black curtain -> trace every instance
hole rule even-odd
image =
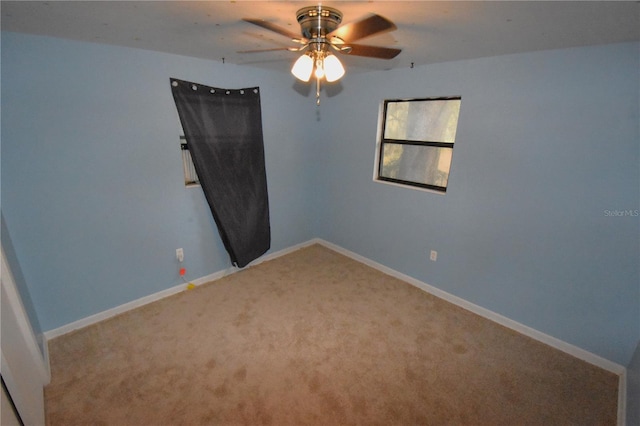
[[[270,225],[261,115],[260,93],[258,87],[234,90],[215,88],[171,78],[171,88],[185,136],[201,186],[211,210],[222,240],[233,264],[239,267],[243,267],[266,252],[270,247]]]

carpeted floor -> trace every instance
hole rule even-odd
[[[618,377],[432,296],[423,291],[316,244],[53,340],[49,344],[52,373],[52,382],[45,390],[48,425],[264,425],[616,425]]]

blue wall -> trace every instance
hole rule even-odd
[[[179,143],[179,123],[168,80],[173,77],[224,88],[261,87],[263,125],[272,232],[272,252],[313,238],[308,220],[309,176],[306,172],[312,158],[306,128],[297,124],[313,114],[315,106],[304,96],[292,95],[290,76],[168,54],[17,34],[2,33],[2,212],[43,330],[49,330],[181,283],[174,249],[184,247],[187,278],[194,279],[228,268],[230,263],[200,188],[184,188]]]
[[[329,98],[324,91],[321,108],[316,110],[312,96],[301,96],[289,75],[160,53],[22,35],[2,33],[2,210],[42,328],[48,330],[179,284],[174,248],[184,247],[189,278],[200,277],[230,266],[200,189],[183,188],[178,144],[178,122],[169,86],[169,76],[229,88],[260,86],[274,251],[318,236],[484,307],[626,366],[640,336],[639,217],[605,215],[605,211],[639,209],[638,44],[623,44],[489,58],[383,72],[348,74]],[[447,96],[462,95],[462,107],[448,194],[439,195],[372,182],[379,103],[386,98]],[[439,252],[437,263],[427,260],[431,248]]]
[[[324,105],[326,128],[323,158],[324,204],[329,206],[318,228],[321,237],[462,298],[626,366],[640,335],[639,216],[608,216],[606,211],[640,210],[640,169],[638,43],[549,51],[455,62],[344,78],[342,94]],[[400,188],[372,181],[379,105],[383,99],[448,96],[462,96],[461,112],[447,195]],[[437,262],[429,261],[429,250],[438,250]]]

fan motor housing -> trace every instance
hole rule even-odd
[[[323,38],[338,27],[342,20],[342,13],[338,10],[333,8],[317,5],[319,6],[311,6],[300,9],[297,12],[297,20],[301,27],[302,35],[309,39]]]

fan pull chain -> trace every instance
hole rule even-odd
[[[316,105],[319,106],[320,104],[320,79],[316,77]]]

